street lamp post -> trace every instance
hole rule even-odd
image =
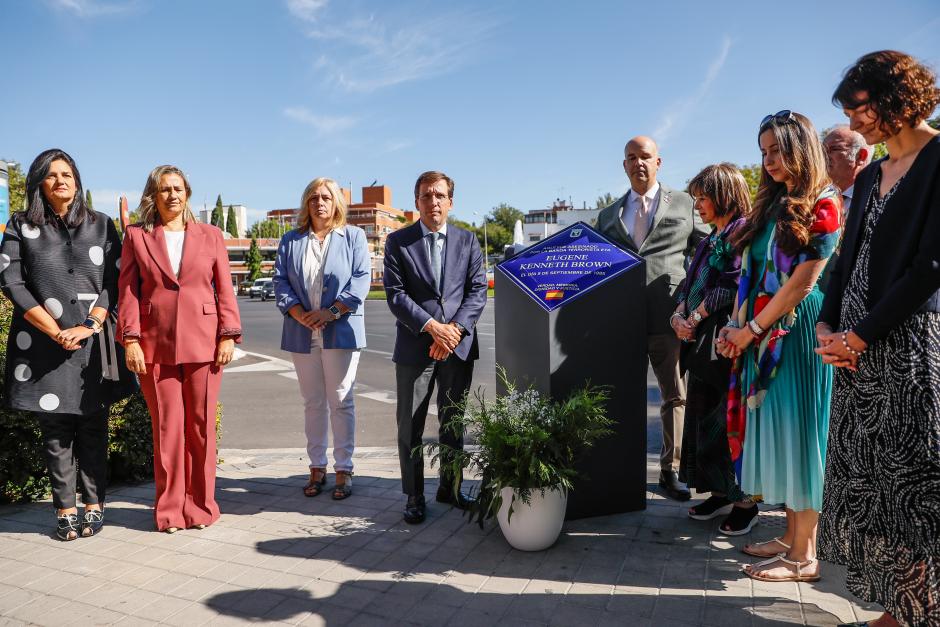
[[[487,222],[485,214],[482,219],[483,221],[484,245],[484,260],[485,272],[488,276],[488,243],[486,226]],[[475,217],[479,215],[478,212],[474,212]]]

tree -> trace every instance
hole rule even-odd
[[[753,165],[738,166],[738,168],[744,177],[748,185],[750,193],[750,198],[752,202],[755,200],[759,185],[762,167],[760,164],[751,164]]]
[[[940,130],[940,116],[934,118],[927,121],[928,125],[935,129]]]
[[[26,178],[18,163],[8,163],[9,205],[11,213],[26,210]]]
[[[246,256],[246,264],[248,271],[248,280],[253,281],[261,275],[262,261],[261,253],[256,238],[252,237],[251,240],[249,249]]]
[[[239,237],[236,214],[233,206],[229,204],[226,222],[226,230],[232,237],[237,239]]]
[[[524,216],[523,212],[505,203],[502,203],[493,208],[490,214],[490,222],[494,222],[502,226],[511,234],[514,228],[516,220],[523,220]]]
[[[210,224],[219,227],[221,230],[223,223],[223,218],[222,214],[223,210],[221,195],[218,195],[215,207],[212,212],[210,219]]]
[[[88,208],[93,210],[94,209],[92,197],[91,190],[86,190],[85,198],[85,202]]]
[[[501,254],[506,246],[512,243],[512,230],[505,228],[502,224],[491,221],[487,221],[487,237],[490,250],[489,252]]]
[[[614,196],[608,192],[602,196],[598,196],[596,200],[596,209],[602,209],[607,207],[614,203],[618,198]]]
[[[272,238],[279,239],[282,235],[285,228],[279,221],[271,219],[261,221],[257,222],[251,226],[248,232],[248,237],[261,239],[268,238]]]

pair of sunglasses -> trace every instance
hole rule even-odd
[[[778,125],[787,123],[796,120],[791,110],[784,109],[774,114],[766,115],[762,120],[759,126],[759,131],[762,131],[774,120]]]

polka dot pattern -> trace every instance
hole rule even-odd
[[[44,307],[46,310],[54,319],[58,320],[63,314],[63,307],[60,301],[54,298],[47,298],[44,303]]]
[[[30,334],[26,331],[20,331],[15,338],[17,347],[21,350],[27,350],[31,347],[32,341]]]
[[[24,238],[31,239],[37,239],[40,234],[40,229],[37,227],[24,222],[21,227],[21,233]]]
[[[51,412],[58,408],[60,401],[58,396],[51,393],[49,393],[42,396],[39,400],[39,406],[42,410]]]
[[[0,272],[3,272],[10,265],[11,261],[10,257],[5,254],[0,254]]]
[[[31,377],[31,370],[27,364],[20,364],[15,367],[14,372],[14,378],[18,381],[24,382],[29,380]]]
[[[98,246],[93,246],[88,250],[89,257],[93,263],[97,266],[103,265],[104,260],[104,251],[102,247]]]

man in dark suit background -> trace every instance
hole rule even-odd
[[[474,361],[480,355],[475,327],[486,302],[486,283],[481,249],[474,233],[446,223],[453,202],[454,182],[443,173],[431,171],[420,175],[415,186],[415,205],[420,215],[420,221],[389,235],[386,242],[383,280],[389,307],[396,318],[396,341],[393,357],[396,371],[398,442],[403,491],[407,496],[403,520],[415,524],[425,519],[423,455],[413,450],[421,445],[428,407],[436,382],[438,386],[437,402],[440,427],[438,441],[456,448],[463,448],[463,433],[452,433],[448,426],[456,414],[453,404],[461,400],[470,388]],[[462,478],[449,475],[442,465],[436,500],[465,509],[470,501],[455,486]]]
[[[614,203],[601,211],[596,222],[598,230],[624,248],[644,257],[647,274],[646,300],[647,318],[648,356],[658,383],[662,398],[661,415],[663,430],[663,443],[660,459],[661,471],[659,482],[671,498],[684,501],[690,498],[690,490],[678,479],[684,418],[686,388],[679,369],[680,342],[670,326],[670,316],[676,308],[674,297],[676,289],[685,276],[685,261],[708,231],[695,210],[690,195],[657,182],[657,174],[661,161],[656,143],[650,137],[640,136],[632,139],[626,144],[623,166],[632,188]]]

